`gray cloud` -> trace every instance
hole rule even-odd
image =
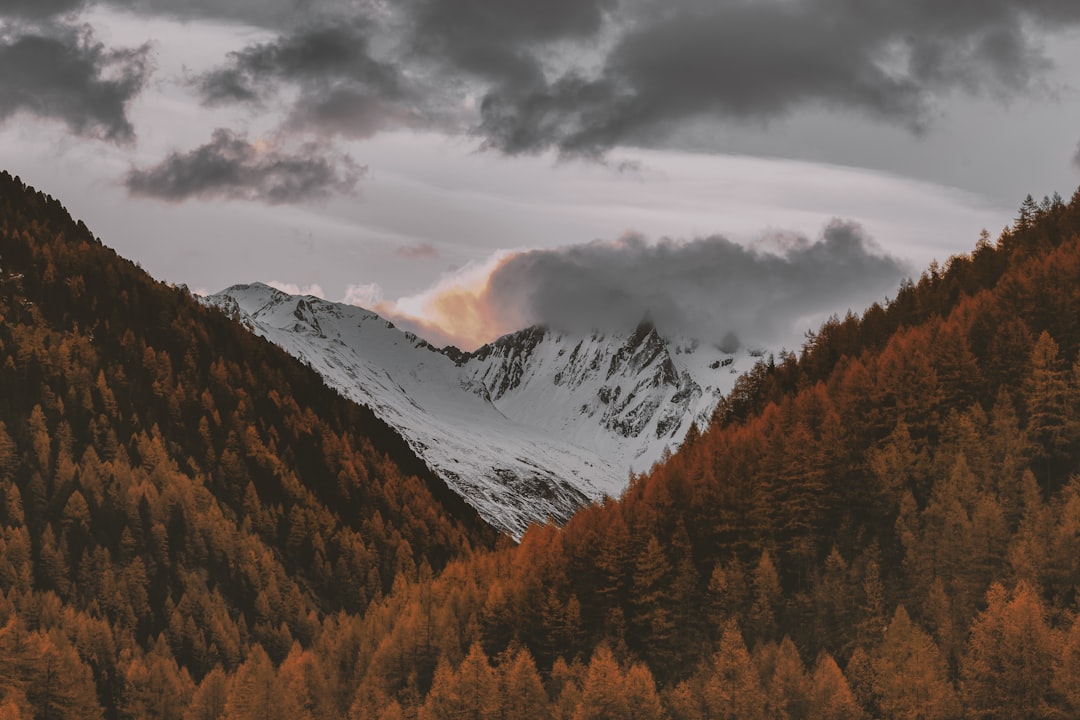
[[[134,49],[109,49],[95,40],[89,28],[48,23],[33,25],[12,24],[0,25],[0,122],[20,111],[63,122],[77,135],[124,143],[134,140],[135,131],[127,115],[128,104],[143,88],[150,72],[149,45]],[[4,6],[4,12],[21,11],[25,6],[21,1],[10,7]],[[54,2],[42,6],[42,12],[67,6]]]
[[[260,98],[279,80],[323,83],[328,78],[348,78],[358,83],[389,94],[397,93],[398,76],[396,68],[373,59],[369,53],[368,26],[359,22],[336,22],[305,26],[272,42],[257,44],[231,54],[229,61],[225,66],[198,79],[198,85],[208,101],[238,100],[249,101]]]
[[[283,30],[277,41],[252,46],[232,56],[221,69],[200,79],[206,100],[254,102],[286,83],[302,88],[286,127],[366,137],[386,128],[422,126],[477,133],[484,146],[509,154],[557,150],[565,155],[598,157],[615,145],[664,146],[682,127],[709,117],[754,124],[819,106],[852,111],[920,133],[933,126],[940,100],[955,92],[1009,98],[1038,90],[1048,64],[1040,43],[1048,33],[1080,23],[1080,3],[1064,0],[793,0],[660,2],[656,0],[407,0],[393,4],[359,4],[361,20],[349,23],[315,11],[308,16],[323,19]],[[480,100],[475,116],[464,118],[462,110],[474,96]],[[224,8],[248,7],[251,2],[232,0]],[[311,7],[327,13],[326,1]]]
[[[1072,163],[1077,170],[1080,170],[1080,142],[1078,142],[1072,159]]]
[[[85,0],[3,0],[0,4],[0,16],[4,16],[20,18],[41,19],[69,13],[82,8],[85,4]]]
[[[312,17],[339,10],[345,5],[350,5],[367,13],[378,0],[171,0],[111,0],[114,5],[127,7],[139,13],[163,15],[184,19],[210,19],[232,21],[267,28],[285,29]],[[34,0],[19,0],[25,2]]]
[[[376,59],[370,50],[372,27],[364,22],[333,19],[305,25],[282,35],[273,42],[257,44],[231,54],[225,65],[195,79],[195,85],[206,103],[211,105],[229,102],[260,103],[272,96],[284,83],[300,87],[300,95],[294,104],[286,125],[293,130],[310,130],[364,139],[385,128],[421,125],[423,115],[410,101],[400,69],[394,64]]]
[[[480,129],[489,144],[507,153],[535,152],[554,147],[573,156],[595,154],[621,143],[655,145],[681,123],[710,116],[739,121],[765,121],[805,107],[822,106],[852,110],[920,132],[933,122],[936,100],[953,91],[1009,97],[1035,88],[1047,62],[1040,50],[1039,30],[1080,22],[1080,4],[1063,2],[972,1],[806,0],[791,2],[691,2],[648,15],[619,39],[597,75],[570,72],[533,88],[494,88],[485,98]]]
[[[196,79],[196,86],[207,104],[262,102],[286,84],[301,88],[284,126],[292,131],[314,131],[365,139],[386,128],[435,128],[454,133],[465,131],[476,122],[465,109],[465,97],[488,86],[534,88],[545,82],[539,50],[548,42],[585,41],[601,29],[606,12],[617,0],[553,0],[541,3],[524,0],[409,0],[376,12],[363,5],[364,15],[348,22],[324,4],[301,25],[285,27],[275,41],[253,45],[231,55],[223,66]],[[381,57],[373,51],[373,38],[382,39]]]
[[[799,343],[805,331],[814,327],[826,316],[849,307],[856,310],[893,292],[908,270],[904,263],[881,253],[857,224],[835,220],[815,242],[797,234],[774,237],[767,248],[750,249],[717,235],[682,243],[668,240],[651,245],[638,236],[627,236],[614,243],[600,242],[554,250],[538,250],[509,256],[489,275],[483,301],[508,327],[518,323],[544,323],[563,330],[626,330],[648,315],[664,334],[685,334],[728,346],[737,337],[744,345],[774,347],[784,343]]]
[[[271,144],[249,142],[245,137],[224,129],[214,131],[210,142],[186,153],[173,152],[157,165],[143,169],[131,169],[125,182],[130,193],[178,203],[193,198],[222,198],[264,202],[270,204],[296,203],[326,199],[334,195],[352,193],[366,169],[356,164],[350,156],[332,155],[324,145],[309,142],[292,154]]]
[[[411,6],[415,15],[410,42],[412,51],[419,56],[450,64],[457,69],[506,86],[532,86],[543,80],[542,65],[536,51],[546,43],[589,40],[601,29],[608,12],[617,5],[617,0],[548,0],[544,2],[529,0],[463,0],[456,2],[441,0],[420,0]]]

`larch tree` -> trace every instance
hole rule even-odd
[[[285,720],[290,717],[284,704],[275,669],[268,655],[261,645],[254,645],[250,650],[247,658],[237,670],[232,679],[226,709],[225,720]]]
[[[206,675],[195,690],[183,720],[219,720],[224,717],[229,688],[228,678],[225,673],[220,667],[216,668]]]
[[[863,711],[856,699],[845,677],[830,654],[824,652],[817,660],[810,682],[807,717],[822,720],[860,720],[863,716]]]
[[[631,625],[646,656],[659,665],[665,664],[674,629],[674,625],[669,607],[672,568],[656,536],[650,536],[648,541],[636,559],[632,580],[633,596],[632,604],[634,611]]]
[[[1054,687],[1055,691],[1064,704],[1064,709],[1076,716],[1080,715],[1080,616],[1076,616],[1072,621],[1061,642],[1061,648],[1054,666]]]
[[[729,720],[752,720],[765,717],[767,695],[745,645],[742,635],[735,621],[731,620],[725,624],[718,648],[706,668],[706,677],[702,687],[702,701],[708,717]]]
[[[932,720],[956,717],[959,707],[952,687],[948,680],[945,660],[931,637],[913,622],[902,605],[897,609],[880,645],[872,657],[874,692],[882,716],[902,720]]]
[[[633,720],[663,720],[664,716],[663,708],[657,691],[655,679],[647,666],[641,663],[635,663],[627,671],[623,680],[623,693],[627,710],[626,717]]]
[[[1060,644],[1056,633],[1047,625],[1042,601],[1029,585],[1021,581],[1010,596],[1000,584],[993,584],[987,594],[987,607],[975,620],[961,668],[962,689],[966,709],[975,717],[989,719],[1016,717],[1037,719],[1057,716],[1052,700],[1054,666],[1060,654]]]
[[[1042,482],[1052,486],[1061,471],[1059,466],[1070,439],[1070,419],[1068,415],[1068,403],[1069,389],[1067,374],[1059,355],[1059,346],[1045,330],[1036,341],[1030,356],[1029,370],[1023,386],[1023,395],[1027,421],[1027,433],[1033,452],[1032,462],[1034,471],[1040,475]]]
[[[499,668],[499,686],[498,701],[502,718],[533,718],[544,720],[549,717],[548,699],[534,661],[528,650],[519,647]]]
[[[785,635],[776,651],[771,678],[766,687],[770,707],[775,709],[778,716],[793,718],[807,717],[810,691],[810,679],[807,675],[805,666],[791,638]]]
[[[432,720],[494,720],[498,714],[498,680],[480,643],[475,641],[471,646],[469,652],[455,671],[445,659],[437,666],[432,686],[420,716]]]
[[[606,645],[602,644],[594,651],[582,686],[580,702],[573,715],[573,720],[629,720],[631,716],[625,693],[623,673],[612,652]]]
[[[777,623],[776,611],[783,595],[777,570],[769,551],[764,550],[752,574],[751,583],[751,604],[748,619],[748,633],[752,638],[767,639],[774,635]]]

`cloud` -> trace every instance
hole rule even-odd
[[[178,203],[193,198],[214,198],[256,201],[272,204],[297,203],[326,199],[334,195],[351,193],[366,170],[347,155],[333,155],[323,144],[307,143],[292,154],[273,143],[259,140],[250,143],[245,136],[220,128],[214,131],[210,142],[186,153],[173,152],[157,165],[142,169],[133,168],[124,181],[130,193]]]
[[[4,0],[0,8],[0,16],[5,16],[18,18],[41,19],[71,13],[82,8],[86,0]]]
[[[505,260],[514,254],[500,251],[483,263],[470,263],[443,278],[431,288],[417,295],[392,301],[386,301],[369,308],[398,323],[403,329],[414,331],[435,345],[451,345],[471,349],[507,333],[530,325],[524,316],[515,316],[507,312],[508,308],[496,308],[488,292],[488,281]]]
[[[1066,0],[1003,0],[942,2],[935,0],[775,0],[719,2],[699,0],[659,3],[648,0],[404,0],[399,3],[360,3],[351,20],[329,13],[326,3],[312,5],[305,23],[281,26],[278,38],[235,52],[222,67],[197,80],[207,102],[254,102],[266,99],[284,85],[300,89],[285,127],[365,138],[386,129],[420,127],[477,134],[483,146],[508,154],[537,153],[553,149],[565,156],[600,157],[615,145],[664,146],[683,129],[702,120],[755,124],[822,107],[860,114],[920,133],[933,126],[941,100],[955,93],[1010,98],[1037,91],[1049,64],[1041,46],[1046,34],[1080,24],[1080,4]],[[248,3],[225,2],[223,12],[234,12]]]
[[[150,50],[148,45],[133,49],[108,49],[94,38],[89,27],[74,27],[50,22],[28,25],[17,23],[0,24],[0,122],[22,112],[63,122],[76,135],[120,143],[130,143],[136,134],[127,114],[129,102],[143,89],[150,72]],[[64,8],[68,5],[54,2],[42,7],[42,14]],[[20,2],[11,8],[5,7],[8,12],[24,10],[24,3]]]
[[[400,257],[411,260],[432,259],[440,257],[440,253],[436,247],[430,243],[425,242],[400,247],[395,250],[395,254]]]
[[[303,296],[311,295],[325,300],[325,293],[322,287],[317,283],[301,286],[295,283],[283,282],[276,280],[271,280],[266,283],[267,285],[290,295]]]
[[[656,144],[685,122],[716,117],[738,122],[762,122],[816,105],[853,111],[920,132],[933,123],[936,101],[955,91],[1008,97],[1034,89],[1047,64],[1035,29],[1080,22],[1080,5],[1062,2],[1025,3],[1000,0],[990,3],[871,0],[805,0],[789,2],[711,2],[692,0],[642,17],[614,44],[599,72],[591,75],[574,70],[531,87],[494,87],[483,100],[481,130],[489,145],[511,154],[555,149],[570,155],[596,155],[617,144]]]
[[[1074,153],[1072,157],[1072,163],[1074,167],[1078,170],[1080,170],[1080,142],[1078,142]]]
[[[206,104],[215,105],[231,102],[259,104],[274,96],[285,84],[301,89],[290,110],[286,125],[296,131],[308,130],[357,138],[367,138],[386,128],[423,125],[422,113],[409,102],[401,69],[394,64],[376,59],[370,52],[372,26],[366,22],[335,19],[311,23],[283,33],[273,41],[256,44],[231,54],[226,64],[194,79],[194,84]]]
[[[532,324],[544,324],[563,331],[627,331],[647,316],[667,335],[686,335],[718,344],[771,347],[797,347],[804,335],[831,314],[864,307],[893,291],[909,270],[903,262],[882,253],[857,224],[834,219],[814,242],[796,233],[773,234],[757,247],[746,247],[717,235],[683,242],[665,239],[652,243],[633,233],[616,240],[505,255],[443,281],[429,292],[376,308],[438,342],[452,342],[471,347]]]
[[[108,0],[113,5],[132,9],[139,13],[160,15],[188,20],[225,20],[265,28],[284,28],[310,18],[340,9],[343,4],[342,0],[230,0]],[[370,10],[373,4],[370,0],[350,4]],[[20,2],[33,2],[36,0],[16,0]],[[48,0],[55,3],[64,0]]]
[[[503,85],[534,85],[544,77],[543,59],[538,51],[546,44],[554,42],[589,41],[602,29],[610,11],[617,5],[616,0],[549,0],[542,2],[527,0],[466,0],[452,3],[441,0],[420,0],[411,5],[414,14],[409,45],[415,55],[451,65],[458,70]]]
[[[209,102],[232,100],[248,101],[257,99],[272,89],[275,81],[306,81],[320,83],[329,78],[347,78],[385,93],[395,93],[399,80],[396,67],[375,60],[369,53],[368,26],[364,23],[356,21],[305,25],[270,42],[256,44],[231,54],[226,65],[196,78],[196,85]]]
[[[348,285],[345,292],[342,302],[348,304],[355,305],[367,309],[376,307],[383,303],[383,291],[380,285],[376,283]]]

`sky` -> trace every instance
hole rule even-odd
[[[793,348],[827,316],[885,300],[929,263],[971,249],[983,227],[998,235],[1026,194],[1071,196],[1080,181],[1080,2],[1065,0],[478,0],[0,0],[0,166],[59,199],[103,240],[159,278],[206,293],[253,280],[374,309],[434,341],[470,348],[534,322],[567,329],[619,329],[648,315],[667,333],[693,335],[718,344]]]

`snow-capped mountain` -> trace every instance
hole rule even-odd
[[[569,336],[537,326],[506,336],[473,352],[435,348],[370,311],[309,296],[294,296],[259,284],[237,285],[204,299],[313,367],[340,393],[369,407],[399,431],[422,458],[492,524],[518,537],[531,522],[564,521],[582,504],[622,491],[631,472],[642,472],[680,444],[693,421],[706,426],[718,400],[756,359],[747,353],[732,354],[695,341],[669,342],[646,322],[629,335]]]

